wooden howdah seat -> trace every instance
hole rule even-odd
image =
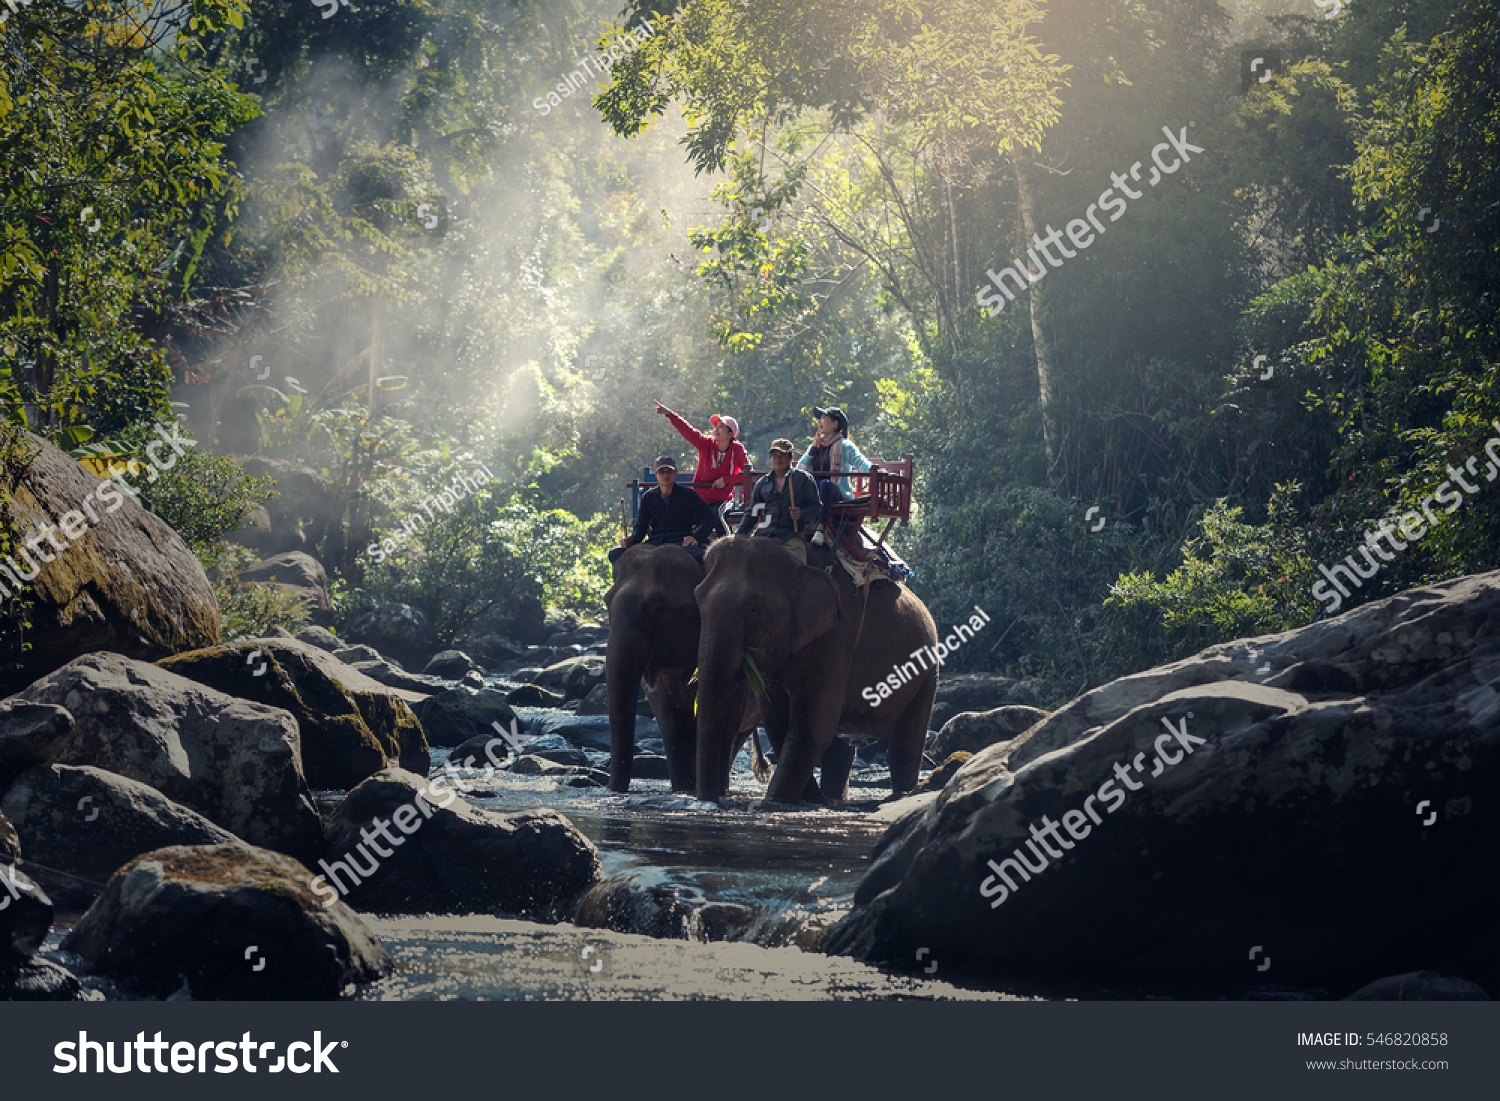
[[[866,557],[858,537],[867,519],[872,529],[881,520],[887,521],[876,536],[872,531],[866,534],[875,545],[883,547],[885,539],[894,524],[908,525],[910,516],[915,457],[909,453],[899,462],[870,457],[872,471],[847,475],[856,494],[853,499],[834,503],[829,518],[838,524],[841,544],[859,559]],[[742,483],[732,501],[719,508],[720,518],[726,534],[732,535],[743,516],[743,506],[757,482],[768,471],[748,469],[742,472]],[[649,469],[642,467],[642,479],[626,483],[631,492],[631,520],[637,517],[641,495],[657,483]],[[712,483],[680,480],[676,484],[696,489],[710,487]]]

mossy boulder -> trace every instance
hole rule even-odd
[[[372,680],[318,647],[298,640],[250,639],[178,655],[158,663],[162,668],[225,693],[286,710],[296,718],[301,734],[302,763],[310,786],[317,788],[348,789],[392,763],[423,774],[430,769],[430,754],[423,727],[402,693]]]
[[[89,972],[110,976],[134,992],[161,999],[177,991],[185,980],[194,999],[273,1000],[335,999],[351,984],[370,982],[391,972],[393,961],[359,917],[340,902],[326,900],[312,890],[313,873],[293,858],[253,847],[237,846],[173,846],[141,855],[114,874],[102,895],[64,940],[63,949],[77,953]]]
[[[24,586],[31,601],[28,651],[14,655],[19,670],[0,677],[0,690],[12,691],[86,653],[108,650],[146,661],[213,643],[219,634],[219,608],[208,579],[193,552],[165,522],[139,506],[127,492],[107,486],[108,504],[97,494],[104,483],[55,446],[27,432],[20,433],[26,446],[36,450],[36,457],[15,485],[7,486],[11,525],[21,539],[52,529],[54,542],[39,541],[53,559],[31,558],[23,547],[2,563],[11,574],[0,573],[0,582],[12,591]],[[68,539],[57,529],[64,516],[71,528],[86,527],[78,539]],[[93,523],[81,509],[86,500],[98,520]],[[16,575],[40,569],[29,584]]]

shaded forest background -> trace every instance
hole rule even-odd
[[[159,420],[182,414],[199,442],[196,458],[144,496],[221,575],[252,557],[228,537],[242,514],[304,470],[325,490],[301,524],[304,547],[328,568],[341,615],[399,599],[424,608],[447,641],[517,629],[525,618],[600,620],[623,483],[661,449],[686,450],[651,404],[656,397],[702,426],[713,411],[735,414],[752,457],[780,434],[806,442],[813,405],[842,405],[866,454],[917,457],[917,513],[894,537],[940,625],[978,603],[995,626],[949,666],[1049,678],[1068,694],[1222,640],[1300,626],[1326,614],[1312,586],[1384,520],[1397,520],[1500,432],[1494,292],[1500,263],[1500,6],[1493,0],[1352,3],[1081,0],[866,0],[379,3],[212,0],[180,5],[36,0],[0,26],[0,388],[8,417],[85,459],[129,458]],[[1430,581],[1495,567],[1500,505],[1488,483],[1349,597],[1340,610]],[[1142,194],[1094,240],[998,311],[976,301],[995,271],[1094,204],[1117,173]],[[496,475],[484,490],[379,562],[369,551],[456,475],[482,463]],[[1164,127],[1204,150],[1153,187],[1141,183]],[[548,105],[558,80],[613,44],[615,75]],[[267,604],[226,619],[227,631],[254,629],[295,610]],[[9,645],[24,639],[24,594],[7,604]],[[1277,58],[1275,78],[1244,85],[1250,59]],[[624,52],[619,34],[645,17],[657,32]]]

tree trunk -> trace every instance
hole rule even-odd
[[[1031,285],[1028,297],[1028,305],[1037,366],[1040,408],[1049,482],[1055,490],[1059,480],[1057,474],[1059,444],[1052,378],[1053,369],[1050,346],[1042,311],[1040,283]],[[1020,157],[1013,157],[1023,240],[1021,246],[1023,257],[1032,240],[1038,235],[1035,202],[1028,174],[1029,168]]]

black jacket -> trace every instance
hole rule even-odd
[[[680,543],[686,537],[694,534],[694,529],[702,525],[717,523],[717,515],[714,509],[690,488],[677,484],[669,497],[664,498],[658,486],[653,486],[642,495],[631,539],[632,544],[645,541],[655,545],[667,543]]]
[[[803,511],[797,530],[807,533],[816,522],[816,511],[820,506],[817,484],[811,475],[794,467],[787,472],[787,489],[777,491],[774,474],[766,474],[757,482],[750,495],[745,514],[736,533],[741,535],[753,532],[760,535],[770,535],[783,544],[794,534],[794,525],[789,511],[793,503]],[[757,505],[765,506],[757,513]]]

